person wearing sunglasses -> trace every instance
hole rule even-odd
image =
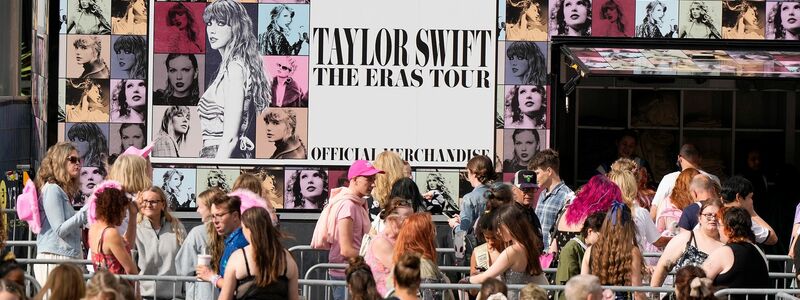
[[[275,67],[275,76],[272,81],[272,107],[307,107],[308,95],[304,93],[292,77],[297,68],[297,64],[293,58],[289,56],[278,57]]]
[[[49,148],[39,167],[35,181],[43,213],[41,221],[41,230],[36,239],[37,259],[81,259],[83,254],[81,246],[81,227],[88,223],[85,212],[86,205],[81,211],[75,212],[70,201],[79,195],[79,179],[82,162],[81,157],[75,146],[68,142],[59,142]],[[58,264],[38,264],[33,267],[35,276],[40,283],[45,283],[50,272]]]
[[[707,257],[713,252],[724,245],[721,241],[717,216],[718,211],[722,208],[722,203],[718,198],[713,198],[702,202],[698,217],[698,225],[692,231],[684,231],[672,238],[665,248],[656,266],[650,283],[652,287],[661,287],[670,270],[678,270],[683,267],[688,265],[701,266]]]

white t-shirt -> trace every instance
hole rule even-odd
[[[669,196],[673,189],[680,172],[676,171],[668,174],[663,177],[658,186],[656,192],[652,201],[650,205],[657,207],[661,204],[661,202]],[[720,184],[718,177],[714,175],[698,169],[699,172],[707,176],[718,184]]]

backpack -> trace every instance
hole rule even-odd
[[[42,223],[39,208],[38,193],[35,185],[32,180],[28,180],[24,187],[23,192],[17,197],[16,208],[17,214],[20,220],[27,222],[30,229],[34,234],[40,234]]]

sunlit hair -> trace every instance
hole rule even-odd
[[[431,261],[435,264],[437,263],[436,246],[435,244],[436,236],[435,228],[430,214],[426,213],[415,213],[407,217],[402,226],[402,229],[398,235],[395,245],[395,250],[393,256],[393,261],[396,265],[404,253],[413,252],[420,253],[422,257]]]
[[[63,263],[51,270],[45,283],[34,299],[39,300],[68,300],[81,299],[85,296],[86,290],[85,282],[82,271],[75,265],[71,263]]]
[[[124,124],[120,124],[119,131],[118,130],[120,137],[120,142],[122,142],[123,131],[129,127],[134,127],[139,129],[141,133],[142,141],[142,143],[138,145],[133,146],[139,149],[145,148],[144,147],[144,140],[146,137],[146,133],[145,135],[146,129],[145,124],[141,123],[122,123]],[[120,151],[123,152],[127,149],[126,148],[123,144],[120,144]]]
[[[607,0],[601,7],[601,19],[610,20],[608,13],[611,10],[617,10],[617,19],[614,24],[619,32],[625,32],[625,24],[620,20],[624,20],[624,16],[623,12],[620,8],[619,4],[613,0]]]
[[[486,300],[490,296],[498,293],[507,296],[508,292],[508,288],[505,283],[501,281],[496,278],[488,278],[481,284],[480,295],[479,300]]]
[[[718,216],[721,216],[722,224],[724,227],[724,232],[728,239],[728,243],[747,242],[755,242],[755,236],[752,230],[752,221],[750,215],[744,208],[738,207],[723,207],[718,212]]]
[[[159,130],[161,134],[168,134],[171,136],[173,129],[172,129],[174,125],[172,119],[176,116],[184,116],[190,120],[191,116],[189,107],[185,106],[170,106],[165,110],[161,125]],[[188,133],[191,128],[190,126],[186,131],[186,132],[178,135],[176,142],[178,145],[182,145],[187,139]]]
[[[721,198],[723,202],[727,204],[735,202],[737,200],[737,196],[742,198],[746,198],[749,194],[754,192],[754,188],[751,182],[747,179],[741,176],[734,176],[723,182],[720,193]]]
[[[124,281],[120,280],[116,276],[105,269],[100,269],[95,271],[94,275],[91,277],[86,285],[86,299],[122,300],[130,300],[135,299],[134,293],[132,287]]]
[[[523,122],[523,113],[520,108],[521,105],[519,99],[519,95],[520,85],[513,85],[509,91],[505,95],[506,100],[510,105],[511,117],[513,122]],[[547,96],[545,88],[543,85],[534,85],[534,92],[539,94],[541,98],[541,109],[528,113],[528,116],[537,124],[543,125],[546,121],[547,107]]]
[[[412,179],[408,178],[402,178],[396,181],[395,181],[391,188],[390,197],[391,198],[397,197],[410,200],[413,208],[415,212],[424,211],[426,207],[425,208],[424,200],[422,196],[416,183]]]
[[[127,76],[128,78],[145,79],[147,74],[147,42],[143,36],[129,35],[124,35],[118,37],[113,46],[114,51],[119,55],[123,51],[134,54],[135,56],[135,60],[133,65],[128,72]],[[131,5],[136,1],[131,1],[130,4]]]
[[[249,173],[244,172],[239,175],[235,181],[233,185],[232,190],[245,189],[250,191],[259,196],[263,196],[261,181],[256,175]]]
[[[222,76],[223,70],[235,60],[243,62],[249,76],[244,86],[249,87],[248,93],[252,98],[257,112],[263,111],[270,99],[270,88],[263,71],[263,61],[257,50],[258,41],[253,32],[253,23],[243,5],[233,0],[218,0],[206,6],[203,16],[204,23],[220,22],[230,26],[232,35],[229,44],[228,55],[223,56],[216,76]]]
[[[539,47],[535,42],[529,41],[513,41],[507,46],[506,53],[506,57],[509,59],[514,58],[527,60],[528,66],[528,70],[522,77],[520,83],[524,85],[546,85],[547,66],[543,55]]]
[[[709,14],[708,11],[708,6],[702,1],[695,1],[691,2],[690,7],[688,11],[688,18],[690,21],[694,21],[695,19],[692,15],[692,8],[696,7],[700,9],[701,12],[700,19],[697,19],[697,22],[711,24],[713,24],[713,20]]]
[[[771,28],[768,33],[768,36],[773,36],[777,40],[783,40],[787,38],[787,33],[788,29],[784,28],[781,13],[783,6],[788,5],[800,5],[800,3],[793,1],[779,1],[773,7],[768,16],[767,22],[772,24]],[[796,36],[800,33],[800,31],[792,33]]]
[[[669,198],[673,205],[677,208],[681,210],[694,202],[694,200],[689,187],[694,176],[700,174],[702,174],[696,169],[692,168],[688,168],[680,172],[680,173],[676,180],[675,185],[670,194]]]
[[[638,167],[638,165],[633,160],[626,158],[618,158],[613,164],[612,162],[611,169],[613,171],[624,171],[635,172]]]
[[[525,18],[528,24],[534,24],[538,26],[544,25],[541,16],[542,9],[539,3],[531,0],[508,0],[506,3],[506,24],[514,24],[517,26],[521,26],[523,18]],[[535,19],[529,17],[526,11],[535,7],[538,13]],[[521,29],[527,29],[526,27]]]
[[[620,188],[605,175],[598,174],[592,177],[587,184],[584,185],[577,194],[571,205],[566,209],[565,216],[566,223],[570,225],[580,224],[588,216],[595,212],[602,211],[606,211],[610,208],[613,201],[622,201],[622,194]]]
[[[285,10],[289,11],[290,15],[290,18],[294,18],[295,14],[294,10],[290,7],[284,4],[279,4],[272,8],[270,12],[270,16],[271,20],[270,24],[277,30],[283,33],[287,32],[289,30],[276,22],[281,13]]]
[[[109,151],[106,136],[98,125],[94,123],[76,123],[71,126],[67,132],[67,137],[71,142],[84,141],[88,143],[88,151],[85,153],[78,153],[83,159],[83,166],[100,166],[104,165]]]
[[[155,193],[161,199],[162,207],[161,215],[165,221],[170,222],[172,231],[176,237],[176,241],[178,246],[182,245],[185,238],[186,234],[184,227],[179,219],[173,216],[170,211],[170,208],[167,202],[167,197],[165,191],[158,187],[154,186],[147,190],[147,191]],[[137,223],[141,223],[145,218],[143,214],[139,213],[137,217]],[[178,170],[173,169],[169,171],[174,171]],[[181,173],[181,179],[183,176]],[[166,185],[166,179],[165,182]]]
[[[375,168],[384,171],[384,174],[375,174],[375,185],[372,191],[373,199],[383,206],[386,201],[389,200],[389,197],[393,183],[405,177],[403,161],[397,153],[392,151],[383,151],[377,155],[373,164]]]
[[[505,205],[493,210],[496,227],[499,229],[505,226],[510,235],[510,238],[523,247],[526,254],[527,262],[525,269],[525,273],[536,276],[542,274],[543,272],[539,259],[543,248],[542,242],[534,232],[533,227],[524,211],[519,208],[515,205]]]
[[[545,169],[550,168],[557,174],[561,173],[560,172],[560,156],[557,150],[550,149],[544,149],[536,153],[530,161],[528,165],[528,169],[534,171],[537,169],[547,170]]]
[[[599,233],[601,237],[591,248],[591,256],[590,263],[593,274],[599,277],[601,284],[606,285],[612,285],[627,286],[631,285],[631,274],[633,259],[633,253],[634,249],[638,249],[636,238],[636,228],[632,217],[630,208],[622,203],[617,202],[606,216]]]
[[[323,190],[321,194],[314,199],[310,199],[318,208],[322,208],[328,198],[329,194],[328,174],[322,168],[313,168],[309,169],[299,169],[294,171],[288,180],[287,185],[287,190],[289,199],[292,199],[295,208],[300,208],[304,207],[304,197],[301,190],[301,173],[304,171],[312,171],[319,175],[322,180]]]
[[[519,300],[544,300],[548,299],[548,295],[546,291],[542,288],[534,283],[530,283],[521,288],[519,296]],[[575,299],[580,299],[579,297]]]
[[[638,195],[637,183],[635,177],[631,171],[623,170],[611,170],[607,175],[610,180],[616,184],[619,188],[621,192],[622,199],[626,205],[633,209],[635,204],[637,204],[636,200]]]
[[[127,83],[130,82],[133,84],[143,83],[147,84],[143,80],[135,79],[123,79],[118,82],[112,94],[112,101],[117,108],[119,112],[119,117],[125,117],[130,116],[131,112],[133,108],[128,105],[126,92],[127,90]],[[142,108],[143,119],[145,119],[144,114],[146,114],[146,109]],[[142,94],[141,97],[146,97],[146,94]]]
[[[713,294],[713,289],[710,289],[709,293],[704,296],[694,297],[690,296],[692,288],[692,283],[696,278],[708,280],[705,271],[700,267],[692,265],[688,265],[676,271],[674,288],[676,293],[676,299],[681,300],[713,300],[717,299]]]
[[[436,187],[435,186],[435,190],[441,192],[443,198],[449,200],[453,200],[449,189],[446,185],[445,179],[440,173],[432,172],[433,173],[428,173],[425,186],[427,187],[429,182],[434,182]],[[433,189],[428,189],[431,190]]]
[[[353,300],[367,300],[382,299],[382,298],[377,290],[377,286],[372,274],[371,269],[362,256],[358,256],[348,259],[348,266],[345,271],[345,276],[349,293]]]
[[[272,223],[270,215],[268,211],[261,207],[254,207],[246,210],[242,215],[242,226],[250,231],[251,238],[250,240],[254,254],[253,258],[255,262],[253,269],[259,270],[259,273],[255,275],[255,285],[261,287],[265,287],[279,280],[286,269],[288,264],[286,256],[287,252],[283,247],[281,240],[284,236]]]
[[[194,17],[190,10],[186,6],[181,3],[178,3],[169,8],[167,16],[167,26],[176,26],[175,22],[173,21],[178,15],[182,15],[186,17],[187,38],[191,41],[197,41],[197,34],[195,31],[195,22]]]
[[[486,206],[485,211],[488,212],[498,208],[502,206],[513,202],[513,190],[511,185],[503,182],[495,182],[490,185],[488,189],[484,192],[483,196],[486,200]]]
[[[557,0],[555,7],[551,15],[551,19],[554,23],[552,28],[556,28],[556,35],[566,35],[568,32],[568,26],[565,20],[566,19],[564,5],[567,0]],[[579,3],[582,3],[586,8],[586,20],[580,28],[574,28],[575,31],[579,32],[580,36],[591,36],[592,12],[592,6],[589,0],[579,0]]]
[[[218,258],[221,257],[224,250],[224,238],[218,235],[213,223],[209,221],[205,223],[207,237],[209,241],[208,246],[210,254],[214,259],[211,260],[210,267],[213,271],[218,272],[220,267]],[[198,194],[197,199],[198,205],[203,205],[210,212],[212,203],[221,198],[226,197],[225,192],[224,192],[218,188],[210,188]]]
[[[41,162],[35,177],[35,184],[40,195],[43,186],[47,183],[57,184],[67,195],[71,199],[76,196],[80,188],[79,176],[74,177],[70,176],[68,168],[69,163],[67,159],[71,152],[77,150],[70,142],[59,142],[50,147]]]
[[[412,204],[410,200],[399,197],[393,197],[386,202],[382,207],[382,211],[378,214],[380,218],[385,220],[385,218],[391,215],[396,213],[398,209],[403,207],[408,208],[413,210]]]
[[[102,52],[102,45],[101,41],[98,37],[94,36],[79,36],[73,43],[74,48],[79,49],[77,48],[90,49],[94,52],[94,60],[98,60],[103,61],[100,57],[100,53]]]
[[[393,272],[395,284],[399,287],[412,291],[418,291],[421,283],[421,273],[420,269],[421,265],[421,257],[419,253],[405,252],[396,260]]]
[[[135,194],[149,189],[152,185],[152,174],[150,174],[149,162],[140,156],[136,155],[124,154],[119,156],[109,171],[108,178],[106,179],[117,181],[122,185],[124,192],[131,194]]]
[[[102,221],[109,225],[116,226],[120,226],[125,216],[130,201],[123,191],[111,187],[107,187],[100,192],[95,193],[97,197],[95,201],[96,205],[95,212],[97,220]]]
[[[215,187],[220,189],[225,192],[230,192],[230,188],[227,182],[227,177],[222,171],[218,170],[209,170],[209,171],[206,177],[207,183],[207,187],[210,188]],[[212,185],[211,179],[215,177],[219,180],[217,180],[217,185]]]
[[[478,180],[483,184],[488,184],[492,182],[497,179],[497,175],[493,166],[492,161],[490,158],[484,155],[478,155],[471,158],[468,162],[466,166],[468,170],[474,174]]]
[[[165,62],[166,71],[169,72],[170,66],[170,62],[177,58],[182,57],[187,57],[192,65],[193,70],[194,74],[190,88],[189,95],[191,99],[197,99],[200,97],[198,75],[198,64],[197,59],[194,54],[182,54],[172,53],[167,55]],[[165,87],[163,90],[164,99],[168,99],[175,93],[175,89],[168,75]],[[178,6],[179,5],[183,6],[179,2]]]

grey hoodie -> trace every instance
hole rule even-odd
[[[158,231],[154,230],[149,219],[145,218],[136,226],[136,248],[138,252],[138,266],[140,275],[162,275],[173,276],[177,275],[176,269],[173,263],[180,247],[177,242],[176,235],[172,228],[172,223],[165,221],[162,216],[162,226]],[[141,295],[145,298],[151,298],[154,296],[158,298],[170,299],[175,298],[183,298],[182,284],[178,283],[166,282],[141,281],[140,285],[141,289]],[[185,229],[181,223],[180,226],[185,238]]]
[[[208,247],[208,237],[205,224],[201,224],[194,227],[189,233],[177,254],[175,262],[176,269],[179,276],[196,276],[195,267],[197,263],[197,255],[205,253],[210,255],[210,250]],[[210,283],[206,282],[185,282],[186,300],[213,300],[218,298],[217,289],[212,287]]]

